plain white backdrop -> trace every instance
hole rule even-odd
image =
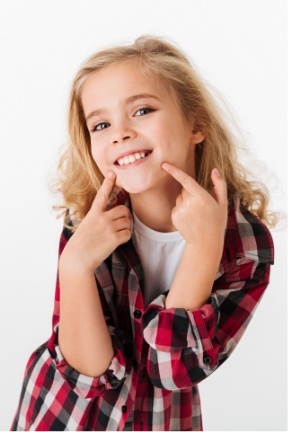
[[[0,183],[1,187],[0,208],[0,282],[1,286],[0,317],[0,430],[9,430],[18,401],[24,369],[30,353],[50,336],[57,261],[58,240],[62,225],[52,210],[53,198],[48,189],[48,180],[55,170],[60,148],[66,141],[66,112],[69,87],[75,72],[82,61],[94,51],[111,44],[131,42],[142,33],[166,36],[181,46],[194,62],[204,77],[215,86],[229,103],[232,111],[255,158],[263,161],[262,173],[272,192],[274,209],[286,210],[286,73],[286,0],[145,0],[114,0],[10,0],[0,2]],[[287,376],[286,363],[287,319],[286,298],[287,277],[286,230],[278,228],[273,233],[276,251],[276,262],[272,270],[271,283],[243,339],[230,359],[200,386],[203,407],[204,429],[211,431],[267,431],[286,430],[286,390]]]

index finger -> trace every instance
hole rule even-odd
[[[105,210],[115,183],[116,177],[115,173],[113,171],[109,171],[104,179],[104,180],[98,192],[97,193],[93,203],[92,207],[96,207],[99,210],[105,211],[103,210]]]
[[[191,194],[198,192],[202,189],[200,185],[189,175],[187,174],[182,170],[169,163],[162,163],[162,168],[178,181],[183,187],[183,188]]]

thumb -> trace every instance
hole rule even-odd
[[[214,187],[214,193],[216,200],[217,201],[219,205],[227,207],[227,187],[226,182],[222,176],[217,168],[214,168],[211,173],[211,177]]]

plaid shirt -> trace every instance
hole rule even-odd
[[[93,378],[80,374],[67,363],[61,354],[57,341],[60,287],[57,280],[52,337],[33,353],[27,364],[19,405],[11,429],[16,430],[99,430],[151,430],[155,431],[182,430],[202,430],[201,409],[197,384],[211,374],[230,356],[243,334],[269,282],[270,265],[273,261],[273,245],[270,233],[260,221],[236,202],[229,211],[223,254],[209,301],[198,310],[168,309],[164,307],[165,294],[158,296],[145,310],[143,300],[143,271],[132,240],[121,246],[96,270],[95,275],[105,317],[112,338],[115,354],[107,371],[101,377]],[[60,254],[72,233],[65,228],[61,234]]]

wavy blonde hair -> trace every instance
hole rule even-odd
[[[58,168],[59,177],[58,188],[64,199],[62,209],[69,210],[76,220],[76,226],[87,214],[103,180],[103,176],[92,158],[90,144],[90,137],[86,124],[81,98],[83,86],[87,79],[93,74],[109,65],[133,60],[143,73],[156,77],[169,88],[174,95],[185,119],[194,119],[194,131],[202,131],[205,135],[204,141],[196,146],[196,180],[204,189],[213,195],[213,186],[211,180],[211,172],[214,167],[218,169],[227,182],[229,203],[237,196],[240,197],[241,204],[257,216],[269,226],[273,225],[273,215],[267,211],[268,195],[266,188],[259,182],[248,180],[247,170],[238,162],[236,154],[236,143],[233,135],[224,121],[220,110],[209,91],[203,79],[201,79],[188,59],[176,46],[159,37],[141,36],[131,45],[118,46],[101,51],[89,57],[79,70],[73,82],[70,95],[68,124],[70,139],[70,143],[60,160]]]

